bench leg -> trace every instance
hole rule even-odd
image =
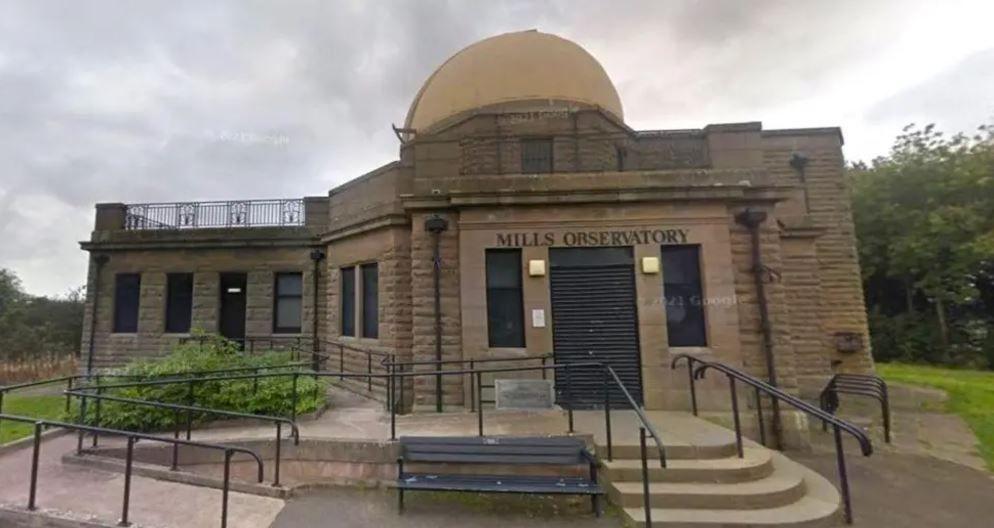
[[[404,507],[404,489],[402,488],[398,488],[398,509],[399,513],[403,513]]]
[[[591,496],[593,510],[597,518],[601,517],[602,511],[600,503],[600,496],[595,494]]]

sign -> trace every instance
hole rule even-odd
[[[532,309],[532,324],[533,328],[543,328],[546,326],[545,319],[545,313],[544,309]]]
[[[552,380],[512,379],[496,379],[495,383],[496,409],[552,409],[554,402]]]
[[[670,229],[640,229],[604,230],[552,232],[548,231],[512,232],[496,233],[496,246],[501,247],[519,247],[542,246],[573,247],[604,246],[628,246],[644,244],[688,244],[689,229],[672,228]]]

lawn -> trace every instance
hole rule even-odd
[[[904,364],[877,364],[878,373],[888,381],[927,386],[944,390],[949,396],[947,410],[962,417],[973,430],[979,441],[979,451],[986,461],[989,468],[994,472],[994,371],[961,370]]]
[[[2,413],[29,417],[53,419],[62,419],[65,402],[65,397],[53,395],[27,395],[9,394],[4,397]],[[32,434],[34,425],[14,422],[4,420],[0,422],[0,445]]]

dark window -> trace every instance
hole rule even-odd
[[[378,267],[376,263],[361,265],[362,277],[362,337],[371,338],[378,338]]]
[[[302,274],[298,272],[290,272],[286,273],[277,273],[275,279],[274,312],[274,322],[273,329],[274,333],[297,333],[301,332],[302,308]]]
[[[675,347],[706,346],[706,335],[700,266],[700,245],[678,245],[676,246],[662,246],[662,267],[664,286],[664,293],[669,345]]]
[[[491,249],[486,251],[486,282],[487,294],[488,338],[490,347],[525,347],[522,290],[521,251],[516,249],[504,250]]]
[[[521,141],[521,164],[523,173],[548,173],[553,171],[553,141],[550,139],[527,139]]]
[[[355,336],[355,267],[341,268],[341,304],[340,308],[341,318],[341,335],[346,336]]]
[[[193,283],[193,273],[169,273],[167,277],[167,289],[165,329],[166,333],[186,333],[190,331],[192,311]]]
[[[114,317],[114,333],[137,333],[140,292],[141,275],[136,273],[122,273],[115,276]]]

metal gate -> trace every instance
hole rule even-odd
[[[595,361],[610,365],[616,372],[636,402],[642,403],[641,376],[633,259],[631,248],[550,248],[550,273],[554,353],[556,364],[572,364]],[[603,369],[580,367],[556,372],[557,402],[577,408],[601,407],[605,402]],[[612,405],[625,403],[624,397],[616,388],[610,392]]]

